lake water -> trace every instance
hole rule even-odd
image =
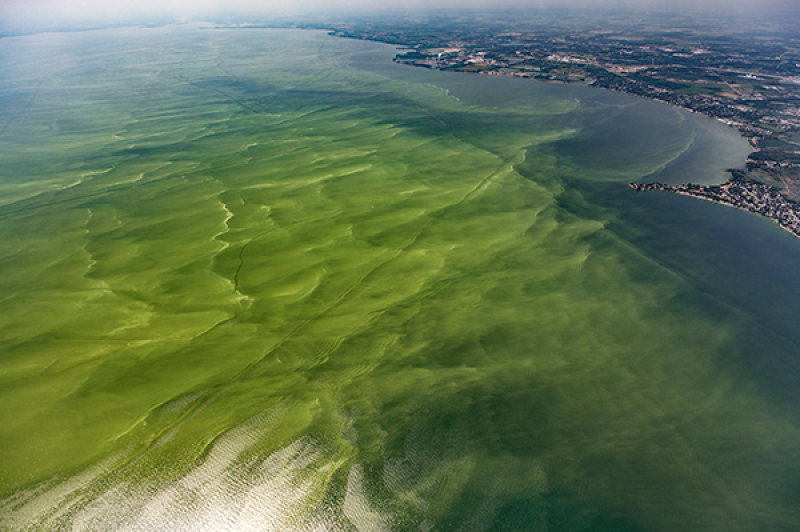
[[[0,42],[0,400],[0,528],[12,530],[560,530],[581,531],[790,530],[800,527],[800,328],[799,240],[767,219],[711,203],[664,193],[636,193],[626,185],[637,180],[721,182],[726,168],[742,165],[749,149],[736,132],[715,121],[640,98],[582,87],[418,69],[392,64],[393,47],[303,31],[171,26],[4,38]]]

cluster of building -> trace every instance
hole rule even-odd
[[[732,206],[768,217],[776,221],[780,226],[800,237],[800,209],[797,204],[787,199],[773,187],[760,183],[750,181],[744,182],[732,180],[720,186],[703,186],[694,184],[668,185],[659,183],[631,184],[632,189],[643,191],[652,190],[662,190],[700,198]]]

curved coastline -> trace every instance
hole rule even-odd
[[[779,226],[800,238],[800,210],[797,204],[787,199],[773,187],[753,181],[740,181],[734,177],[720,186],[703,186],[690,183],[676,186],[660,183],[632,183],[628,185],[633,189],[639,191],[661,190],[706,200],[748,211],[774,220]]]
[[[634,183],[630,183],[630,187],[638,191],[660,190],[703,199],[727,205],[773,219],[782,228],[800,238],[800,209],[795,202],[785,197],[777,188],[749,178],[746,173],[739,169],[725,169],[730,176],[726,181],[720,183],[698,184],[690,182],[682,184],[671,184],[657,181],[643,182],[649,178],[651,179],[667,170],[688,153],[696,149],[697,137],[691,140],[688,146],[672,159]],[[585,87],[641,97],[646,100],[666,104],[676,109],[711,119],[737,131],[742,139],[746,140],[751,150],[746,157],[746,160],[759,149],[753,138],[742,134],[746,128],[738,127],[730,121],[722,118],[671,102],[613,88],[600,87],[584,83]],[[487,70],[486,71],[468,72],[493,76],[520,77],[510,73]],[[439,70],[446,70],[443,68],[419,65],[415,63],[404,63],[411,66]],[[332,31],[329,35],[347,38]],[[378,42],[392,46],[396,44],[378,40]]]

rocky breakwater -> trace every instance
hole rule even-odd
[[[775,187],[752,181],[741,181],[733,179],[719,186],[705,186],[693,184],[671,185],[658,183],[630,184],[631,188],[641,191],[660,190],[691,196],[732,206],[758,214],[773,219],[783,228],[800,237],[800,208],[797,203],[787,199]]]

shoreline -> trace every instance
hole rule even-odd
[[[706,186],[689,183],[680,185],[670,185],[659,183],[629,183],[630,188],[639,191],[660,190],[697,198],[729,206],[757,214],[774,220],[778,226],[800,238],[800,205],[789,199],[775,187],[760,182],[746,176],[744,172],[737,170],[727,170],[731,177],[722,185]],[[760,152],[758,134],[766,133],[757,127],[679,104],[666,98],[661,98],[616,86],[604,87],[593,80],[588,83],[577,81],[551,81],[539,80],[527,75],[491,70],[469,71],[463,70],[459,72],[492,76],[515,77],[548,83],[578,83],[591,88],[605,90],[634,96],[661,103],[718,121],[735,130],[746,140],[753,151],[748,155],[747,162],[753,154]],[[450,69],[432,65],[400,60],[401,55],[397,54],[392,62],[413,67],[434,70],[445,71]],[[410,48],[380,39],[366,39],[393,47],[397,50]],[[339,34],[335,29],[329,29],[329,35],[341,38],[354,39],[350,36]]]
[[[747,141],[753,150],[751,154],[761,151],[757,143],[760,139],[759,135],[767,135],[771,133],[756,126],[750,125],[743,122],[720,116],[710,112],[677,103],[668,98],[669,92],[650,94],[644,94],[640,91],[634,90],[625,86],[604,86],[594,79],[588,81],[578,80],[571,81],[567,80],[543,80],[527,74],[514,73],[497,70],[455,70],[448,67],[443,67],[401,60],[402,55],[398,53],[393,62],[414,67],[443,71],[450,71],[491,76],[513,77],[537,81],[542,83],[565,84],[578,84],[588,87],[634,96],[668,105],[718,121],[740,133]],[[386,41],[370,39],[383,44],[393,44]],[[399,47],[398,50],[410,48]],[[335,32],[330,35],[339,36]]]
[[[637,191],[659,190],[697,198],[729,206],[757,214],[775,221],[778,226],[800,238],[800,206],[784,197],[775,187],[752,181],[740,181],[733,178],[723,184],[716,186],[705,186],[692,184],[676,185],[670,185],[659,183],[632,183],[628,186]]]
[[[754,213],[773,220],[781,228],[800,238],[800,205],[789,199],[775,187],[762,183],[751,178],[736,176],[737,170],[727,170],[731,177],[722,185],[706,186],[689,183],[680,185],[670,185],[659,183],[629,183],[630,188],[639,191],[660,190],[705,200]],[[747,157],[748,162],[752,155],[760,151],[758,144],[760,138],[752,135],[766,133],[750,125],[729,119],[663,99],[633,91],[624,90],[624,87],[607,87],[591,82],[546,81],[534,79],[530,76],[491,70],[460,72],[493,76],[515,77],[548,83],[578,83],[591,88],[610,91],[642,98],[661,103],[720,122],[736,131],[746,140],[753,151]],[[393,61],[413,67],[444,71],[449,69],[398,60],[399,54]],[[374,40],[386,44],[391,44],[384,41]]]

